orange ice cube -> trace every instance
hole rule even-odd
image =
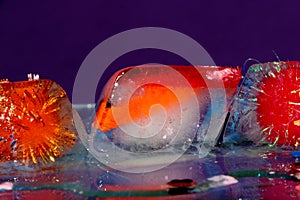
[[[94,122],[94,126],[98,127],[101,131],[105,132],[118,127],[120,125],[128,124],[134,121],[137,122],[142,119],[149,120],[149,111],[154,104],[159,104],[167,109],[179,104],[176,94],[180,94],[181,98],[180,100],[186,101],[193,95],[187,92],[186,85],[180,85],[182,84],[169,74],[165,74],[163,69],[167,66],[149,65],[150,66],[132,67],[126,68],[115,73],[106,85],[103,91],[98,105]],[[237,89],[239,83],[242,77],[240,67],[233,67],[199,66],[169,66],[172,70],[176,70],[190,85],[197,96],[199,104],[205,104],[205,101],[209,101],[207,94],[209,97],[207,84],[209,81],[209,87],[217,89],[224,86],[226,92],[227,100],[230,101]],[[158,80],[166,78],[170,80],[167,85],[152,83],[144,84],[137,88],[130,98],[129,104],[123,103],[121,94],[117,94],[117,87],[123,87],[124,82],[123,78],[131,69],[136,69],[135,74],[128,81],[138,82],[142,79],[153,80]],[[122,112],[125,112],[127,106],[129,106],[130,118],[126,115],[117,122],[116,121],[112,111],[112,107],[120,112],[117,113],[122,116]],[[112,103],[112,99],[119,95],[120,101],[116,104]],[[173,89],[171,90],[168,88],[170,85]],[[220,86],[220,82],[222,82],[222,86]],[[149,73],[146,72],[148,68]]]
[[[42,163],[54,162],[56,158],[61,156],[63,152],[70,148],[74,145],[76,137],[76,132],[73,124],[72,111],[71,113],[72,106],[64,90],[57,84],[50,80],[28,80],[30,81],[14,82],[2,81],[0,84],[0,161],[15,160],[27,165],[31,163],[37,164]]]

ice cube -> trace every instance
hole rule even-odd
[[[300,108],[300,80],[297,75],[300,74],[299,62],[270,62],[272,63],[257,64],[250,67],[244,79],[234,103],[231,112],[227,127],[227,140],[229,141],[236,136],[238,142],[245,140],[253,141],[258,144],[263,144],[268,143],[271,145],[289,146],[298,148],[300,140]]]
[[[108,139],[121,148],[131,151],[140,151],[142,152],[166,148],[171,145],[177,145],[185,148],[193,142],[204,144],[199,148],[206,149],[212,147],[216,142],[228,111],[228,107],[240,81],[241,77],[241,71],[239,68],[208,66],[184,66],[144,65],[142,66],[130,67],[117,72],[109,81],[103,91],[98,104],[95,118],[92,125],[92,132],[98,129],[98,134],[104,134]]]

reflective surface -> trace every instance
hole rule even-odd
[[[139,196],[148,197],[153,196],[165,199],[236,199],[295,199],[299,198],[298,188],[300,183],[297,178],[299,168],[297,162],[298,152],[289,153],[289,151],[267,146],[256,146],[250,143],[242,143],[236,146],[234,142],[228,142],[221,146],[215,148],[205,157],[200,159],[198,155],[189,150],[180,159],[166,167],[156,171],[148,173],[133,174],[122,172],[107,168],[86,151],[83,145],[79,142],[71,152],[50,165],[31,168],[21,167],[10,161],[1,164],[0,169],[1,190],[0,199],[35,199],[41,195],[46,199],[98,199],[103,198],[130,197],[135,198]],[[93,105],[76,105],[75,107],[86,125],[90,122],[93,110]],[[225,175],[234,178],[239,181],[228,185],[223,181],[210,181],[213,176]],[[148,165],[163,165],[163,159],[159,156],[148,161]],[[128,164],[137,169],[145,167],[143,161],[137,160]],[[179,180],[180,184],[175,185],[173,180]],[[190,179],[196,183],[192,183],[188,180],[182,179]],[[6,182],[11,182],[11,185]]]

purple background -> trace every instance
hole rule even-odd
[[[281,60],[299,60],[300,36],[300,2],[295,0],[287,3],[280,3],[272,1],[235,1],[221,1],[217,2],[201,1],[177,1],[173,0],[147,1],[103,1],[99,0],[79,1],[70,0],[58,1],[49,1],[29,0],[25,1],[7,0],[0,0],[0,78],[8,78],[13,81],[26,79],[27,72],[39,73],[42,78],[48,78],[54,80],[63,86],[71,97],[73,84],[78,68],[89,52],[102,41],[115,34],[129,29],[147,26],[164,27],[179,31],[191,37],[200,43],[209,53],[217,65],[242,65],[249,58],[255,58],[262,62],[278,60],[272,51],[275,50]],[[187,64],[185,60],[173,54],[157,50],[140,50],[123,55],[111,65],[102,78],[99,85],[103,85],[108,77],[116,70],[127,66],[148,63],[179,64]]]

